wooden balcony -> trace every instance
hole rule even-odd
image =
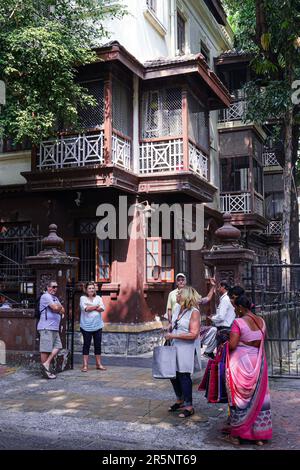
[[[276,154],[276,150],[268,147],[265,147],[262,156],[263,156],[263,160],[264,168],[276,167],[280,166],[278,162]]]
[[[132,154],[132,140],[113,130],[109,155],[106,150],[104,130],[99,131],[86,134],[67,136],[62,136],[56,139],[41,142],[35,157],[35,163],[33,171],[23,173],[32,190],[51,189],[61,188],[62,189],[96,187],[115,187],[128,192],[157,193],[170,193],[180,192],[203,202],[211,202],[216,189],[209,181],[209,158],[205,151],[198,146],[192,141],[179,136],[163,138],[144,139],[140,144],[138,162],[134,165]]]
[[[218,123],[220,124],[224,124],[235,121],[243,121],[244,116],[247,108],[247,103],[245,99],[240,99],[234,101],[229,108],[220,110],[219,113]]]
[[[32,190],[51,189],[58,189],[108,187],[113,187],[136,194],[138,187],[138,176],[133,174],[132,149],[131,139],[113,130],[108,154],[103,129],[91,133],[69,136],[62,136],[56,139],[41,142],[33,161],[33,171],[22,173]]]
[[[217,189],[209,181],[209,157],[201,148],[191,141],[178,136],[179,137],[169,137],[165,139],[144,139],[140,145],[139,172],[140,181],[139,188],[139,192],[144,193],[163,193],[167,194],[180,192],[203,202],[211,202],[214,194]]]
[[[282,235],[283,229],[283,225],[281,220],[274,220],[270,221],[265,231],[265,234],[272,237],[281,237]]]
[[[222,193],[220,196],[220,209],[222,213],[229,212],[232,216],[232,224],[240,226],[247,226],[250,228],[265,229],[268,222],[264,215],[264,202],[262,196],[254,192],[237,192],[235,193]]]

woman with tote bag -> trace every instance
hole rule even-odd
[[[185,418],[194,415],[194,410],[192,402],[192,382],[191,375],[194,371],[194,359],[197,341],[200,331],[200,313],[198,308],[200,297],[196,290],[188,286],[186,286],[179,291],[177,299],[177,304],[174,309],[172,316],[172,320],[171,331],[166,335],[166,339],[171,341],[172,346],[176,346],[176,378],[171,379],[172,384],[177,398],[177,400],[169,409],[170,412],[180,411],[179,418]]]

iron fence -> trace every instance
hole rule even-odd
[[[250,291],[254,305],[255,313],[264,318],[267,327],[266,350],[268,361],[269,371],[269,375],[273,377],[285,377],[300,378],[300,264],[286,265],[288,264],[253,264],[251,267],[251,287]]]

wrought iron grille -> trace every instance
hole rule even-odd
[[[179,88],[166,88],[168,89],[153,90],[144,92],[142,100],[142,118],[143,122],[142,129],[142,138],[154,138],[166,136],[178,136],[182,135],[182,90]]]
[[[6,297],[13,306],[30,306],[34,303],[35,279],[33,270],[27,265],[25,260],[27,256],[35,256],[41,249],[41,238],[36,230],[30,224],[22,224],[6,225],[2,224],[0,235],[0,293]]]
[[[203,108],[197,99],[193,95],[189,94],[188,97],[188,104],[189,126],[189,137],[197,144],[208,150],[209,148],[209,114]]]
[[[85,82],[80,85],[87,89],[88,94],[94,97],[97,102],[97,106],[91,106],[79,107],[78,112],[80,125],[85,129],[91,129],[102,126],[104,123],[104,82],[98,80],[91,82]]]
[[[112,84],[112,124],[114,129],[129,137],[132,135],[132,124],[133,110],[132,93],[130,89],[125,86],[122,82],[115,78],[114,77]]]
[[[253,264],[251,268],[251,293],[255,308],[255,312],[264,318],[267,326],[266,351],[268,359],[269,375],[277,377],[279,376],[286,377],[300,378],[300,264],[288,265],[278,263],[276,264]]]

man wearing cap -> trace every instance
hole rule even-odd
[[[176,278],[177,288],[170,292],[168,297],[167,308],[167,314],[169,323],[171,323],[172,315],[173,310],[177,302],[177,296],[179,292],[179,290],[183,288],[186,284],[186,278],[185,274],[181,273],[177,273]],[[201,298],[199,305],[205,305],[210,302],[213,296],[215,289],[215,281],[212,279],[210,279],[211,288],[209,292],[206,297]]]

